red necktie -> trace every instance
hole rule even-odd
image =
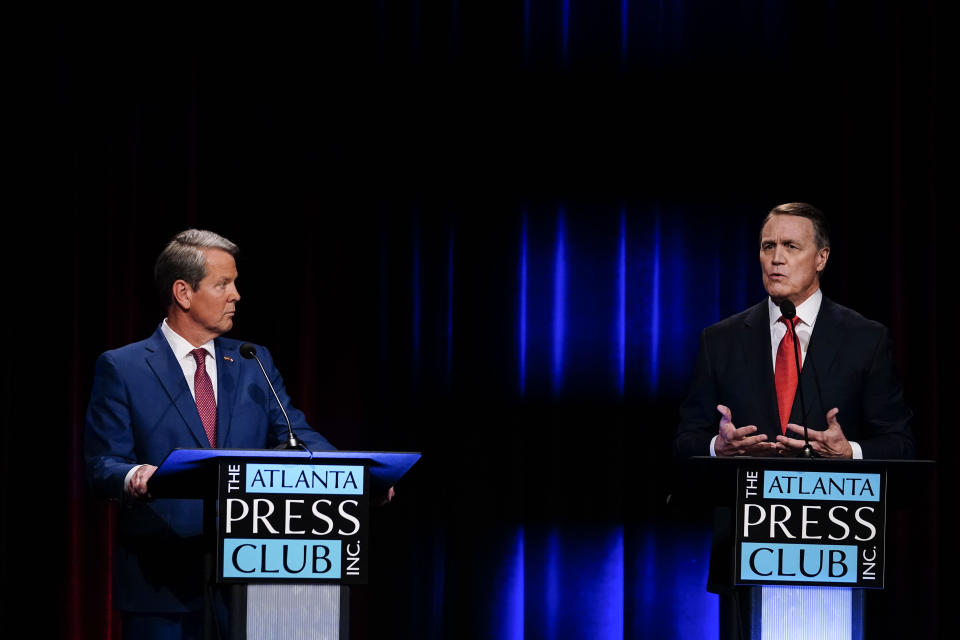
[[[195,358],[197,366],[194,378],[194,387],[196,404],[206,434],[211,447],[215,448],[217,440],[217,408],[211,380],[206,370],[205,363],[207,351],[201,347],[190,352]]]
[[[793,333],[790,327],[790,322],[781,316],[779,320],[787,326],[787,331],[780,343],[777,352],[775,364],[775,383],[781,427],[781,432],[785,435],[796,393],[798,381]],[[795,316],[791,322],[795,327],[800,318]]]

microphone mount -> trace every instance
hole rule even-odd
[[[811,459],[819,456],[814,451],[809,441],[808,434],[806,407],[803,395],[803,388],[801,382],[801,358],[799,341],[796,331],[794,320],[796,316],[796,308],[794,304],[788,300],[785,300],[779,305],[783,318],[787,320],[788,329],[791,333],[794,349],[798,391],[800,395],[801,411],[804,433],[804,445],[800,453],[800,457]]]
[[[309,451],[305,445],[294,434],[290,420],[277,393],[268,376],[262,363],[257,355],[255,346],[250,343],[243,343],[239,349],[240,355],[247,359],[252,359],[256,360],[271,391],[286,421],[288,429],[288,437],[287,441],[276,448],[289,450],[300,449]]]

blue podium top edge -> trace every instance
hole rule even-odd
[[[324,451],[307,452],[303,451],[270,449],[264,450],[236,449],[178,449],[171,451],[159,466],[155,476],[159,479],[169,478],[197,471],[222,458],[239,459],[257,459],[272,458],[303,461],[340,460],[344,459],[369,462],[370,474],[378,481],[391,485],[401,478],[420,458],[421,454],[417,452]]]

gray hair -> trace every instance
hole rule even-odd
[[[771,210],[761,224],[761,241],[762,239],[762,229],[771,218],[776,215],[789,215],[807,218],[812,222],[814,229],[814,239],[818,250],[830,247],[830,234],[828,222],[824,214],[814,206],[800,202],[793,202],[779,205]]]
[[[154,268],[154,280],[164,305],[168,307],[173,302],[172,287],[177,280],[185,280],[195,291],[199,286],[200,282],[206,275],[206,260],[203,250],[213,248],[225,251],[236,259],[239,253],[237,245],[225,238],[211,231],[194,229],[188,229],[174,236],[157,258]]]

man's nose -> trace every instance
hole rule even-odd
[[[240,296],[238,289],[236,285],[232,285],[232,293],[231,298],[234,302],[239,301],[241,297]]]
[[[774,248],[773,259],[773,264],[783,264],[785,261],[785,253],[782,247],[778,245]]]

